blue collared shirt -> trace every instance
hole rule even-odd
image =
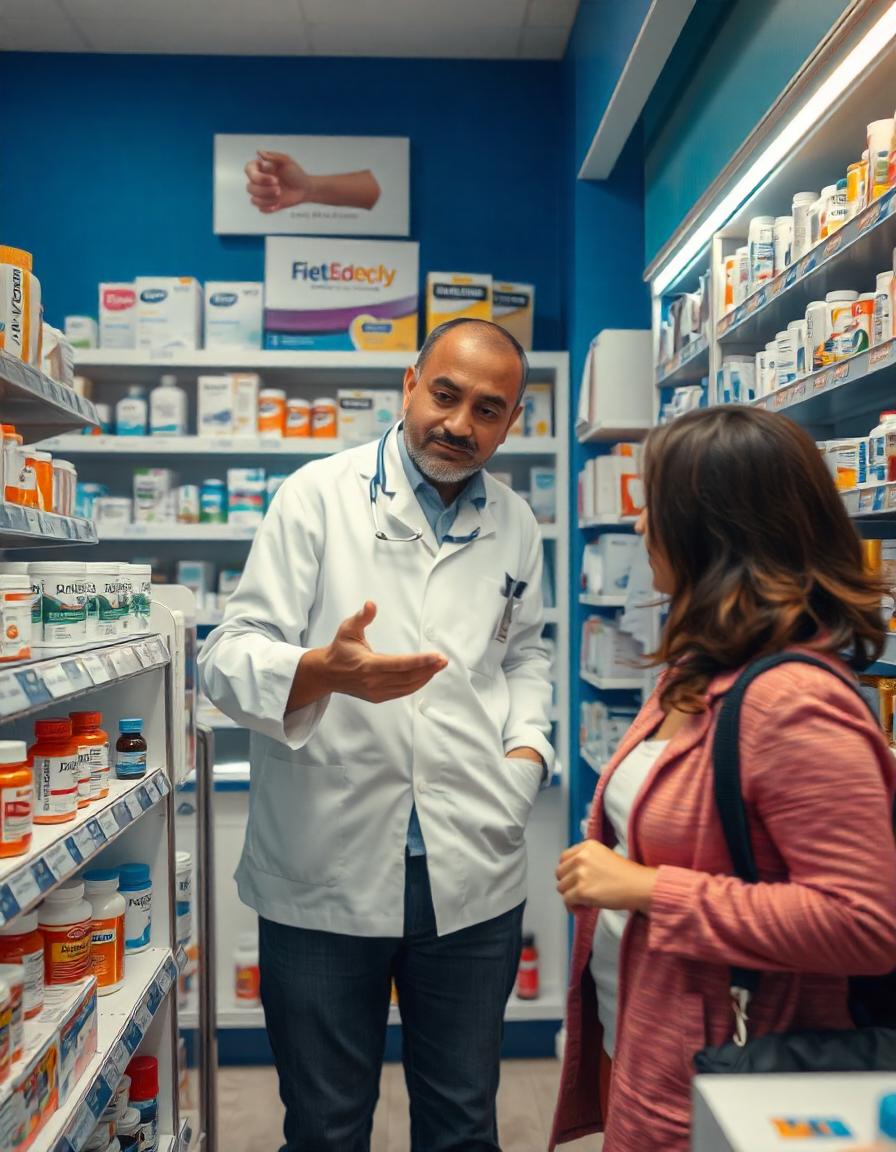
[[[446,536],[450,534],[456,518],[462,507],[469,504],[481,510],[487,502],[485,486],[481,471],[474,474],[452,504],[446,507],[436,489],[420,472],[411,459],[405,443],[403,425],[398,432],[397,439],[399,452],[406,477],[412,488],[440,547]],[[407,835],[407,853],[412,856],[423,856],[426,851],[415,805],[411,812]]]

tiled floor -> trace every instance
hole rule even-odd
[[[219,1083],[219,1152],[277,1152],[281,1144],[282,1107],[279,1100],[275,1074],[271,1068],[221,1068]],[[503,1152],[545,1152],[561,1065],[555,1060],[514,1060],[504,1062],[498,1102],[499,1130]],[[401,1064],[386,1064],[383,1071],[380,1099],[374,1122],[371,1152],[409,1152],[407,1100]],[[563,1146],[564,1152],[598,1152],[602,1145],[601,1137],[590,1137]]]

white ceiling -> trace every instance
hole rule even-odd
[[[22,51],[185,54],[353,56],[506,59],[559,59],[563,55],[580,0],[0,0],[0,51]]]

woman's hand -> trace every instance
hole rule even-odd
[[[568,909],[580,906],[649,913],[651,899],[656,882],[657,870],[629,861],[595,840],[587,840],[568,849],[562,854],[556,871],[557,887]]]

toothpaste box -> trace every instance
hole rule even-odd
[[[339,389],[337,393],[338,425],[341,439],[345,446],[357,446],[380,438],[396,421],[402,406],[402,393],[394,390],[362,389]]]
[[[426,328],[427,334],[439,325],[450,320],[464,318],[492,321],[492,277],[488,274],[429,272],[426,279]]]
[[[524,349],[531,350],[533,339],[534,307],[535,290],[533,285],[526,283],[494,281],[492,291],[492,319],[514,336]]]
[[[413,351],[417,349],[419,245],[415,242],[319,239],[302,237],[268,236],[265,243],[264,316],[265,348],[380,351]]]
[[[137,346],[137,296],[136,287],[133,282],[99,283],[99,342],[101,348],[132,349]]]
[[[222,348],[252,350],[261,348],[263,315],[263,282],[205,282],[205,349],[218,349]]]
[[[145,350],[195,350],[201,347],[202,289],[198,281],[191,277],[138,277],[135,282],[137,297],[137,348]]]

